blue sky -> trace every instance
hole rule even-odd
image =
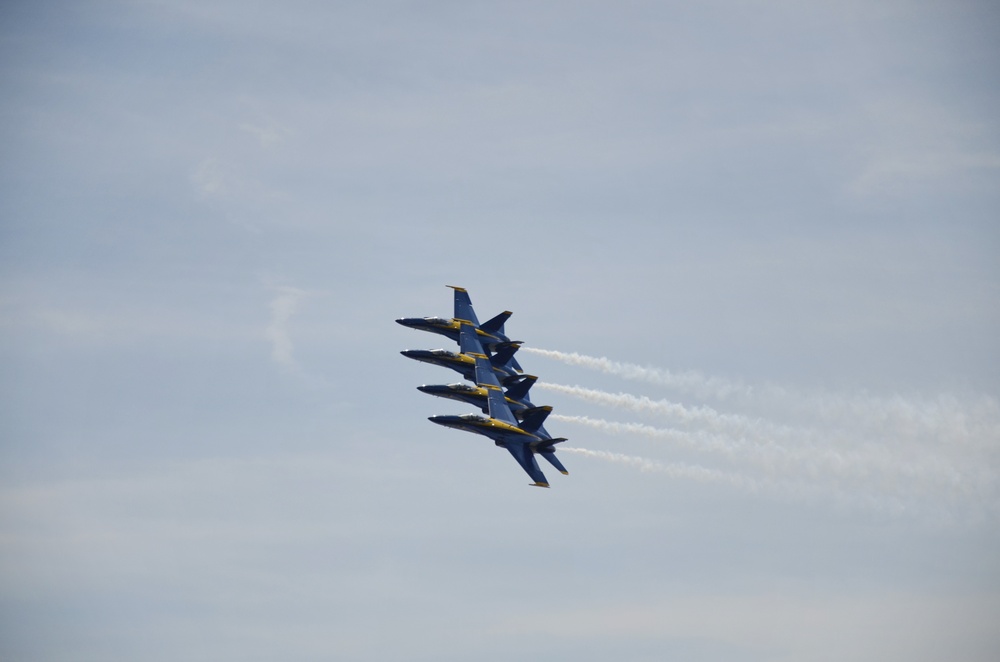
[[[995,660],[1000,648],[999,500],[1000,124],[996,121],[999,12],[986,2],[787,2],[295,3],[163,2],[6,3],[0,11],[0,456],[0,657],[21,660],[504,660],[523,655],[560,660]],[[488,442],[433,425],[425,418],[468,408],[419,393],[415,385],[456,381],[456,374],[406,360],[397,351],[453,344],[394,324],[395,317],[451,314],[447,284],[468,287],[481,320],[510,309],[509,335],[525,342],[520,362],[540,379],[533,400],[553,404],[569,477],[549,471],[552,490],[531,489],[516,463]]]

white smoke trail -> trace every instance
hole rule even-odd
[[[575,447],[565,447],[560,450],[635,468],[643,472],[663,474],[671,478],[692,480],[697,482],[723,484],[748,492],[793,499],[831,499],[839,508],[860,509],[895,517],[907,515],[930,521],[936,520],[945,523],[960,523],[980,518],[985,514],[994,520],[996,516],[992,503],[971,511],[952,504],[942,503],[915,495],[893,494],[872,486],[846,488],[840,485],[802,478],[776,479],[770,476],[761,477],[678,462],[663,462],[649,458],[608,451],[601,451]]]
[[[995,510],[997,493],[995,473],[976,463],[964,463],[948,457],[902,455],[887,448],[846,449],[835,447],[787,447],[776,443],[756,444],[702,431],[688,431],[655,427],[639,423],[621,423],[587,417],[552,414],[549,419],[583,425],[616,435],[636,435],[669,442],[681,448],[718,454],[756,476],[752,480],[771,486],[771,491],[795,494],[831,493],[840,504],[865,502],[867,507],[883,511],[895,511],[909,503],[912,509],[917,502],[938,501],[940,505],[959,510],[965,507],[977,512]]]
[[[534,388],[566,394],[592,403],[639,412],[648,412],[665,416],[685,424],[701,424],[715,431],[757,436],[763,434],[774,436],[794,434],[801,435],[802,431],[786,426],[775,425],[761,419],[734,414],[723,414],[708,406],[687,406],[667,400],[654,400],[646,396],[640,396],[624,393],[613,393],[576,386],[570,386],[539,381]]]
[[[744,474],[718,470],[696,465],[674,462],[662,462],[648,458],[607,451],[592,450],[578,447],[563,447],[563,451],[631,467],[647,473],[663,474],[674,479],[684,479],[707,483],[723,484],[751,493],[764,493],[789,498],[813,498],[832,497],[838,505],[895,515],[899,515],[908,509],[908,504],[893,496],[846,491],[838,488],[805,481],[778,481],[768,478],[751,477]]]
[[[967,519],[987,515],[992,520],[1000,516],[1000,407],[993,397],[982,396],[960,399],[949,394],[932,398],[833,393],[801,393],[770,384],[755,386],[692,372],[675,372],[584,355],[525,347],[521,350],[628,379],[664,386],[690,395],[736,402],[744,413],[722,413],[708,405],[690,405],[624,393],[612,393],[576,386],[542,383],[535,386],[598,404],[629,411],[665,416],[683,429],[659,428],[639,423],[618,423],[585,417],[550,416],[551,420],[573,422],[611,433],[658,439],[697,452],[710,452],[740,467],[741,475],[749,472],[748,480],[763,481],[791,494],[832,494],[839,503],[863,504],[881,511],[939,512],[951,519]],[[781,415],[796,425],[780,424],[761,416],[745,415],[756,410]]]
[[[684,392],[689,392],[704,397],[714,397],[718,399],[725,399],[737,396],[750,396],[754,392],[751,387],[729,380],[704,376],[700,373],[692,371],[678,373],[658,368],[614,361],[604,357],[593,357],[580,354],[528,347],[521,347],[521,352],[544,356],[572,365],[585,367],[621,377],[671,387]]]
[[[850,395],[827,393],[801,394],[773,384],[753,387],[738,381],[706,376],[694,371],[676,373],[658,368],[614,361],[606,358],[527,347],[523,347],[521,351],[633,380],[664,386],[700,397],[711,397],[719,400],[734,399],[745,404],[755,403],[776,406],[786,414],[805,416],[818,422],[828,422],[869,435],[877,435],[885,439],[919,439],[930,442],[969,445],[992,450],[1000,449],[1000,404],[991,396],[979,396],[972,400],[961,401],[955,396],[943,394],[933,398],[905,398],[899,395],[881,397],[865,393]]]
[[[638,423],[614,423],[586,417],[553,416],[553,420],[576,422],[620,434],[634,434],[663,439],[701,449],[723,452],[732,460],[736,453],[755,458],[760,465],[771,468],[778,466],[794,467],[798,471],[833,473],[845,479],[862,475],[901,476],[946,488],[955,493],[989,492],[997,479],[977,453],[959,449],[918,443],[892,444],[879,436],[875,441],[837,431],[798,428],[775,424],[763,419],[722,413],[705,406],[689,407],[666,400],[653,400],[647,397],[539,382],[537,387],[573,396],[586,401],[626,410],[662,414],[686,426],[698,425],[717,434],[709,436],[700,430],[690,431],[658,428]]]
[[[645,472],[663,473],[673,478],[682,478],[705,482],[725,483],[738,488],[755,492],[762,488],[760,482],[742,475],[707,468],[699,466],[680,463],[666,463],[646,458],[605,451],[598,451],[575,447],[562,447],[559,452],[568,452],[600,459],[633,467]]]

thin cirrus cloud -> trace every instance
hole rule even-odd
[[[303,290],[289,286],[276,286],[272,288],[275,293],[269,304],[270,320],[264,332],[264,336],[271,344],[271,358],[273,362],[282,368],[291,371],[299,371],[299,366],[294,357],[294,346],[290,332],[290,321],[299,309],[300,305],[307,293]]]

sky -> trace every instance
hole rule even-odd
[[[1000,140],[1000,11],[994,3],[958,0],[626,2],[150,2],[3,2],[0,19],[0,658],[25,661],[412,660],[728,660],[993,661],[1000,652]],[[415,386],[460,381],[457,373],[400,357],[400,349],[458,348],[449,339],[395,325],[396,317],[452,315],[449,284],[467,288],[482,321],[506,309],[523,368],[538,377],[532,400],[555,408],[548,422],[569,476],[547,469],[552,489],[536,489],[512,459],[485,439],[433,425],[427,416],[469,412],[469,406],[420,393]]]

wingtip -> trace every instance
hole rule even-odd
[[[462,292],[466,292],[466,289],[463,287],[448,285],[446,287]]]
[[[541,482],[536,482],[528,485],[533,486],[541,487],[548,488],[551,486],[547,483]]]
[[[569,472],[567,471],[563,471],[559,472],[562,473],[564,475],[569,475]]]

